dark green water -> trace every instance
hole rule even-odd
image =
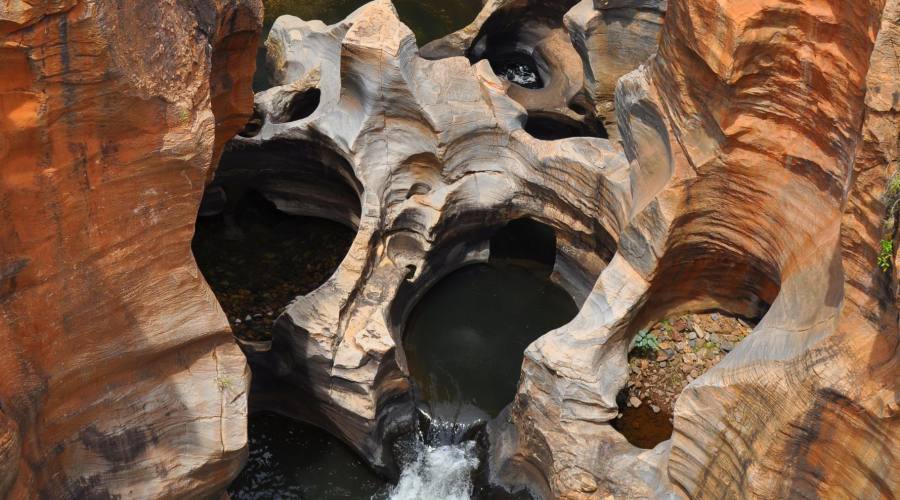
[[[394,4],[403,22],[414,32],[419,46],[447,35],[464,27],[473,21],[482,7],[482,0],[395,0]],[[367,2],[366,0],[264,0],[265,12],[264,28],[261,43],[264,43],[275,20],[282,15],[293,15],[305,20],[320,20],[328,24],[336,23]],[[257,58],[257,72],[254,82],[254,90],[259,91],[271,86],[264,73],[265,59],[265,50],[261,45]]]
[[[273,414],[260,414],[250,416],[249,433],[250,455],[246,466],[228,490],[233,500],[306,499],[312,500],[368,499],[377,493],[385,491],[388,484],[377,476],[345,445],[323,431],[312,426]]]
[[[404,341],[410,372],[422,399],[436,409],[470,404],[493,417],[514,399],[524,351],[529,344],[542,335],[570,321],[577,314],[577,306],[567,293],[547,278],[549,270],[544,267],[500,261],[464,267],[438,282],[419,302],[408,319]]]

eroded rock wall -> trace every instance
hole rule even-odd
[[[624,159],[604,139],[580,137],[554,142],[537,140],[525,131],[526,110],[507,94],[511,84],[495,76],[486,60],[473,65],[463,56],[432,60],[420,57],[411,31],[401,23],[389,1],[372,2],[335,26],[283,16],[274,25],[268,42],[277,86],[255,97],[263,122],[260,130],[232,142],[234,158],[252,151],[266,159],[278,150],[298,152],[288,161],[263,162],[257,174],[241,173],[240,162],[223,161],[222,176],[289,178],[323,193],[330,190],[311,166],[342,174],[357,191],[361,207],[355,241],[337,272],[317,290],[296,300],[279,320],[271,346],[248,346],[255,384],[253,399],[258,405],[315,422],[346,441],[383,472],[396,472],[389,446],[391,438],[412,428],[415,422],[402,346],[403,323],[413,304],[435,281],[465,264],[487,260],[490,235],[512,219],[531,218],[556,230],[558,246],[554,278],[582,301],[614,248],[614,234],[630,197]],[[262,194],[290,213],[342,219],[346,203],[298,204],[305,197],[253,181]],[[316,89],[321,101],[309,115],[292,118],[286,107]]]
[[[893,297],[896,278],[885,274],[876,264],[886,207],[880,200],[896,162],[897,55],[885,49],[896,36],[896,5],[879,2],[762,2],[740,3],[670,1],[657,56],[618,82],[616,102],[625,149],[643,192],[656,193],[623,231],[619,253],[601,275],[593,296],[574,322],[537,341],[527,352],[519,395],[510,412],[515,424],[499,434],[498,447],[508,457],[497,464],[502,476],[536,483],[547,495],[564,498],[632,497],[682,495],[693,498],[891,497],[897,494],[898,396],[897,314]],[[718,365],[685,388],[676,405],[673,438],[651,450],[637,450],[605,424],[616,411],[614,396],[624,382],[626,353],[633,334],[653,320],[682,311],[710,308],[751,316],[766,313],[752,334]]]
[[[0,338],[5,346],[0,355],[0,496],[64,498],[199,498],[218,495],[238,471],[246,451],[246,396],[250,376],[243,356],[233,342],[226,319],[194,263],[189,245],[202,191],[224,142],[238,131],[251,113],[250,75],[261,22],[261,4],[255,0],[226,0],[197,2],[74,0],[61,2],[6,2],[0,5],[0,221]]]
[[[337,171],[352,170],[362,207],[354,247],[330,282],[290,306],[271,345],[247,346],[260,377],[260,404],[325,426],[385,471],[392,467],[385,445],[412,420],[401,339],[404,314],[431,282],[463,264],[485,259],[489,229],[517,217],[530,217],[554,227],[560,241],[556,276],[579,300],[582,309],[574,321],[540,338],[527,350],[516,400],[491,426],[493,479],[552,498],[896,496],[898,364],[895,278],[875,265],[884,221],[894,209],[882,196],[897,161],[897,55],[891,51],[897,31],[897,3],[763,0],[739,5],[710,1],[586,1],[543,5],[490,1],[471,25],[422,49],[423,59],[387,1],[374,2],[335,26],[282,18],[268,40],[278,86],[256,97],[263,117],[262,129],[233,144],[239,150],[316,147],[343,160],[330,162]],[[651,450],[637,449],[608,424],[617,415],[616,395],[626,382],[628,348],[637,330],[668,314],[709,309],[762,318],[754,333],[712,370],[689,384],[675,406],[674,437]],[[550,84],[532,91],[497,79],[488,63],[494,46],[527,52]],[[527,119],[545,114],[584,123],[593,117],[615,128],[609,139],[581,137],[542,141],[527,133]],[[290,104],[316,88],[322,100],[311,114],[290,118]],[[269,192],[270,199],[289,208],[284,193]]]

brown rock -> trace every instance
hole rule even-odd
[[[208,2],[123,2],[88,0],[52,2],[7,2],[0,6],[0,216],[0,336],[5,346],[0,356],[2,415],[0,419],[0,498],[202,497],[218,495],[240,468],[246,452],[246,396],[250,376],[244,359],[234,343],[225,317],[193,262],[190,241],[203,187],[223,142],[240,128],[251,112],[250,78],[261,19],[259,2],[247,0]]]

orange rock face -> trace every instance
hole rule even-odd
[[[896,472],[900,457],[900,339],[897,320],[897,261],[888,269],[879,268],[880,239],[897,241],[896,207],[883,196],[896,177],[900,134],[900,60],[894,47],[900,39],[900,1],[670,0],[657,52],[642,68],[619,79],[615,101],[625,149],[633,165],[639,206],[619,242],[620,253],[600,277],[594,293],[603,307],[584,307],[581,329],[567,326],[534,344],[527,353],[510,428],[501,440],[504,474],[558,498],[654,497],[672,494],[694,498],[894,498],[900,489]],[[650,450],[637,450],[605,425],[627,369],[624,354],[636,332],[661,317],[709,308],[762,319],[754,332],[717,366],[687,386],[675,403],[673,438]]]
[[[189,245],[203,186],[224,143],[249,118],[252,102],[250,79],[261,20],[261,6],[257,0],[224,0],[196,2],[115,2],[99,0],[0,5],[0,221],[0,337],[5,345],[0,357],[0,496],[65,498],[106,495],[139,498],[213,495],[222,490],[240,466],[246,449],[246,391],[249,375],[243,356],[233,342],[224,316],[194,263]]]

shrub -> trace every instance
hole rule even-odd
[[[640,331],[634,341],[634,348],[645,355],[655,352],[659,347],[659,339],[652,333],[645,329]]]

